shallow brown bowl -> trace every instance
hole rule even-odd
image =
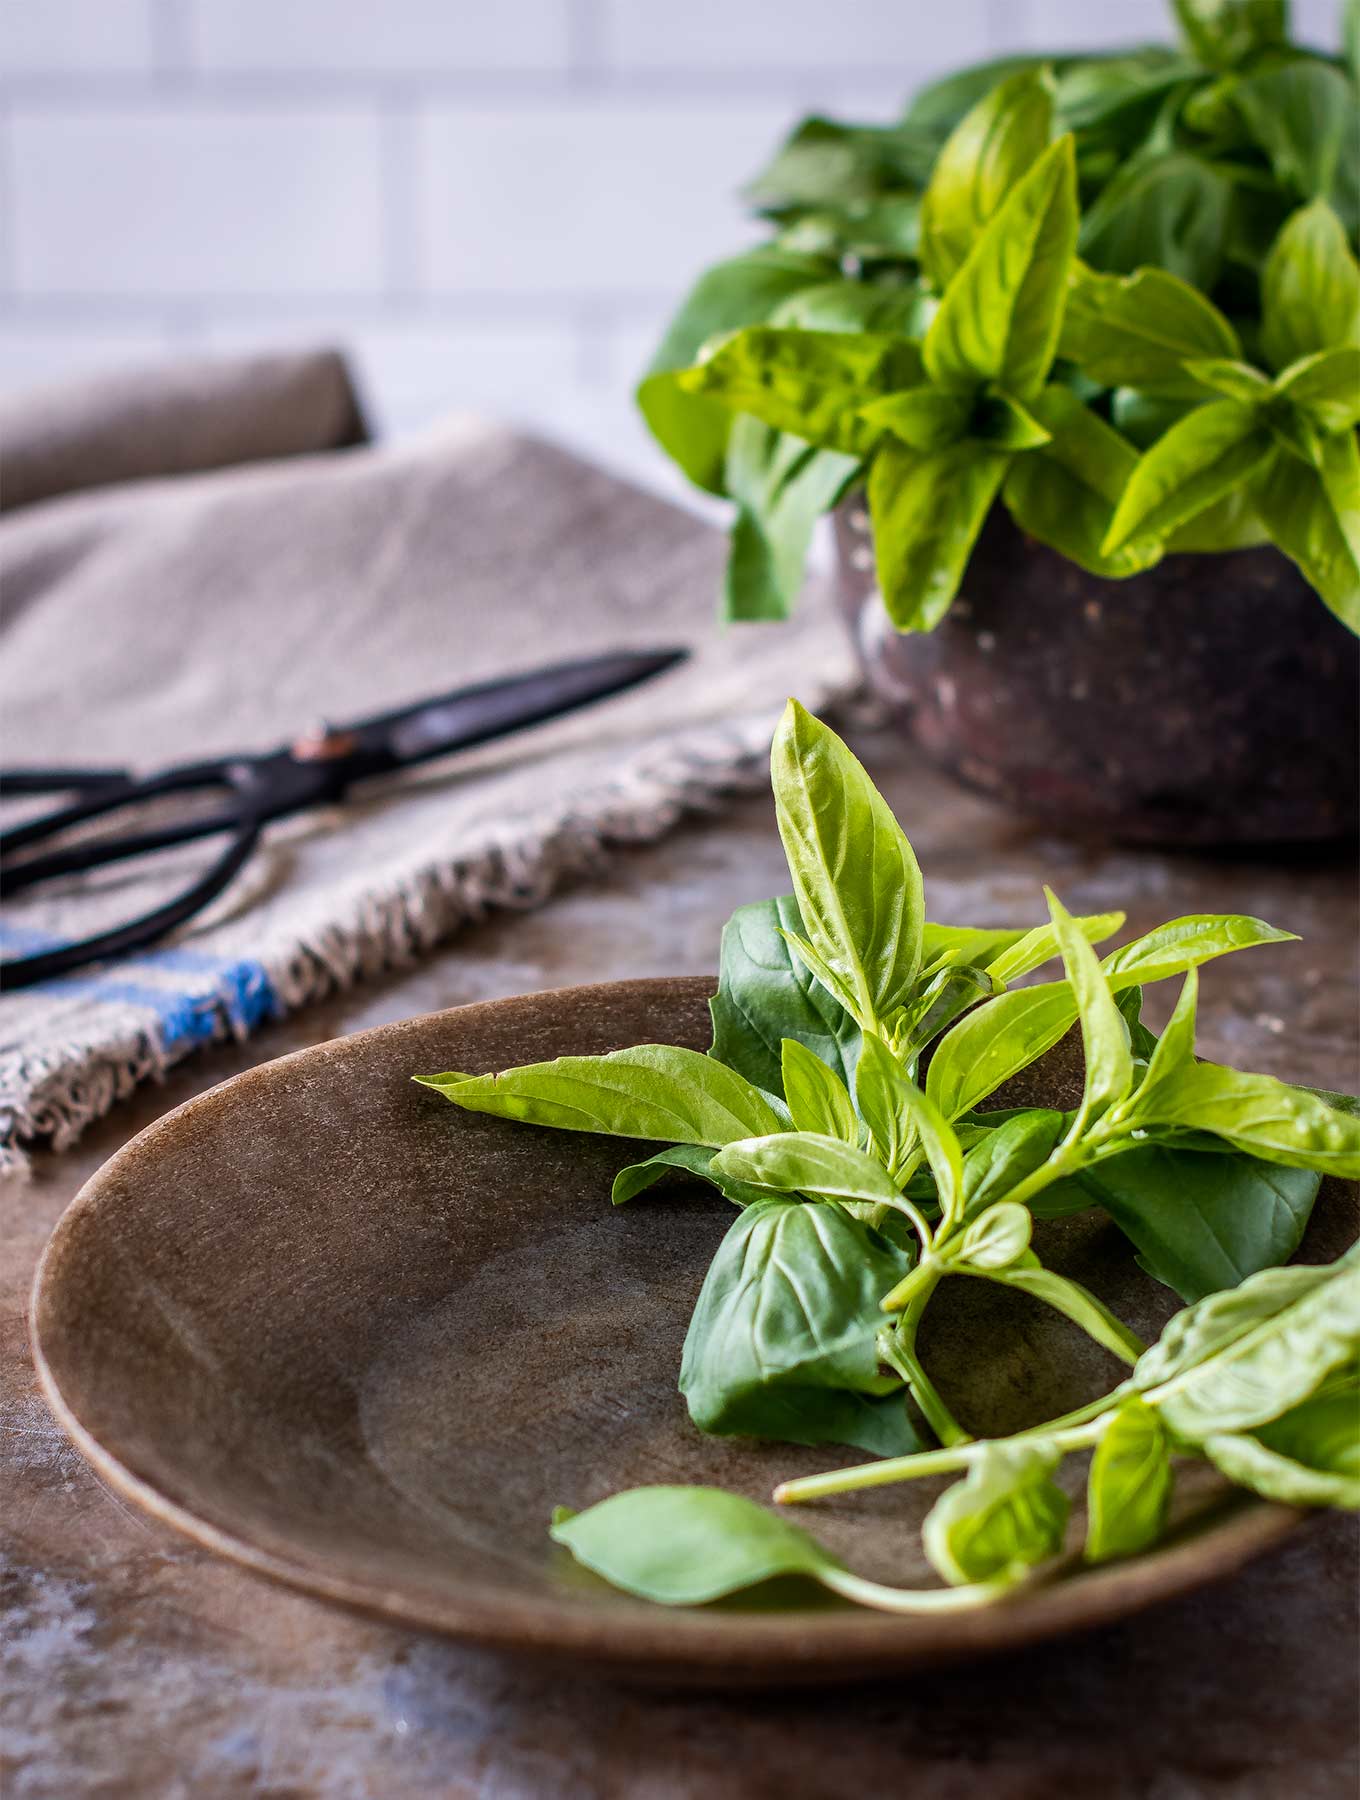
[[[701,1437],[690,1425],[675,1386],[688,1311],[731,1209],[707,1190],[681,1185],[613,1210],[608,1183],[635,1146],[464,1114],[408,1079],[415,1072],[485,1068],[654,1040],[706,1045],[708,980],[674,979],[579,988],[466,1007],[323,1044],[246,1073],[181,1107],[138,1136],[91,1180],[60,1221],[37,1274],[32,1320],[38,1365],[50,1404],[99,1475],[154,1516],[252,1569],[328,1599],[480,1644],[606,1666],[636,1678],[773,1685],[886,1672],[1002,1648],[1115,1618],[1231,1570],[1289,1530],[1296,1515],[1228,1493],[1216,1479],[1189,1491],[1177,1539],[1133,1564],[1065,1575],[995,1609],[951,1618],[894,1618],[794,1593],[790,1601],[665,1612],[610,1590],[547,1539],[552,1505],[583,1507],[630,1483],[704,1481],[766,1497],[775,1479],[847,1459],[830,1453]],[[949,1395],[979,1430],[1007,1429],[1052,1415],[1113,1385],[1120,1369],[1065,1321],[980,1283],[956,1282],[925,1350]],[[938,1483],[920,1483],[801,1510],[797,1517],[864,1574],[907,1583],[927,1580],[915,1528]],[[1139,1329],[1153,1333],[1176,1303],[1142,1276],[1114,1231],[1083,1217],[1047,1238],[1045,1254],[1098,1289]],[[1062,1048],[1002,1098],[1072,1102],[1074,1061]]]

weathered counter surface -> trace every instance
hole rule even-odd
[[[45,1413],[28,1359],[23,1313],[31,1273],[49,1228],[90,1171],[162,1111],[251,1064],[341,1033],[470,1000],[593,979],[708,969],[730,909],[785,885],[770,805],[763,799],[682,829],[657,848],[620,854],[603,881],[578,887],[533,916],[496,918],[417,971],[360,989],[240,1046],[200,1059],[105,1120],[70,1155],[37,1158],[32,1181],[0,1183],[0,1407],[0,1791],[16,1800],[76,1800],[80,1796],[320,1796],[327,1800],[392,1800],[437,1794],[512,1797],[812,1797],[909,1791],[917,1800],[1078,1794],[1351,1800],[1357,1783],[1357,1531],[1350,1520],[1318,1520],[1241,1577],[1098,1634],[908,1684],[785,1698],[667,1696],[575,1682],[364,1621],[277,1589],[150,1524],[103,1490]],[[1304,942],[1232,957],[1207,972],[1201,1014],[1205,1053],[1322,1086],[1354,1086],[1356,905],[1353,859],[1215,862],[1087,847],[1031,834],[932,775],[885,764],[866,740],[866,754],[922,855],[932,916],[948,921],[1019,923],[1042,917],[1041,878],[1084,912],[1125,904],[1134,930],[1192,910],[1249,910],[1302,933]]]

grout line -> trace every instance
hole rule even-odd
[[[158,92],[179,90],[187,86],[192,79],[194,60],[189,23],[183,0],[149,0],[152,44],[152,68],[154,85]]]
[[[610,72],[606,28],[599,0],[565,0],[568,50],[567,61],[569,84],[574,90],[594,90],[609,80]]]
[[[0,98],[0,295],[9,296],[17,288],[17,238],[18,222],[15,204],[16,190],[13,167],[13,137],[10,110]]]
[[[421,222],[422,218],[421,187],[424,172],[418,139],[419,128],[412,96],[398,93],[387,96],[379,113],[380,202],[382,235],[382,264],[388,301],[396,300],[421,289],[424,261]]]

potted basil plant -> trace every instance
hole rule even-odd
[[[1135,838],[1215,844],[1348,837],[1360,825],[1355,764],[1360,618],[1360,89],[1360,3],[1347,5],[1347,58],[1292,44],[1284,0],[1175,0],[1181,47],[987,64],[925,89],[895,125],[862,128],[815,117],[801,124],[749,192],[772,229],[769,243],[707,271],[679,310],[638,393],[656,439],[696,484],[735,503],[723,608],[730,620],[782,619],[797,599],[817,519],[835,514],[841,598],[870,680],[933,759],[1026,811]]]

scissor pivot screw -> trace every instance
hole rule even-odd
[[[302,734],[290,747],[290,754],[296,761],[307,762],[325,761],[348,755],[358,747],[358,740],[354,733],[335,728],[323,721],[319,721]]]

